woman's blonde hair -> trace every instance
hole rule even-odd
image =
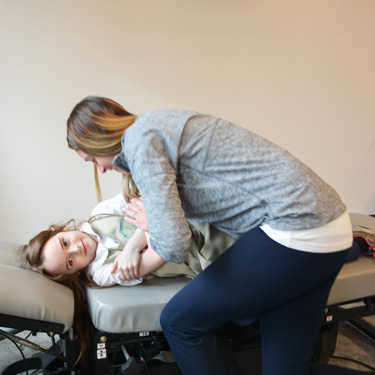
[[[93,96],[88,96],[75,106],[67,121],[67,140],[69,148],[82,151],[86,154],[92,156],[113,156],[121,152],[122,148],[121,142],[122,136],[126,129],[133,124],[137,116],[129,112],[119,104],[111,99]],[[139,193],[131,177],[123,175],[123,184],[124,196],[128,199],[139,196]],[[101,201],[101,193],[96,164],[94,167],[94,173],[97,197],[97,201]]]
[[[126,110],[119,104],[111,99],[93,96],[89,96],[76,105],[70,115],[67,122],[67,141],[70,148],[76,150],[80,150],[89,155],[94,156],[110,156],[118,154],[121,150],[121,139],[123,134],[128,127],[133,124],[137,116],[132,114]]]

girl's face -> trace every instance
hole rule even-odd
[[[43,249],[44,261],[44,268],[52,275],[57,275],[61,274],[65,275],[69,275],[79,271],[89,265],[95,258],[97,247],[97,241],[95,237],[83,232],[75,231],[62,231],[47,241]]]
[[[118,172],[125,173],[123,174],[128,174],[128,172],[126,172],[118,168],[112,164],[114,158],[114,154],[113,156],[92,156],[85,153],[81,150],[76,150],[76,153],[83,159],[87,162],[93,162],[98,168],[101,173],[106,173],[107,170],[115,170]]]

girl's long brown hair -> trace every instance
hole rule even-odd
[[[21,266],[25,268],[41,274],[49,279],[59,283],[69,288],[73,291],[74,299],[74,319],[80,339],[81,347],[77,363],[87,346],[88,340],[88,330],[90,319],[88,313],[85,291],[85,286],[96,288],[100,288],[93,280],[89,274],[87,268],[71,275],[53,275],[47,272],[44,267],[44,257],[43,250],[47,241],[59,233],[66,230],[77,230],[77,225],[73,219],[61,225],[53,225],[48,229],[41,232],[31,239],[28,244],[21,247],[19,253],[21,260]],[[85,363],[88,357],[84,356]]]

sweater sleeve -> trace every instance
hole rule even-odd
[[[192,240],[192,234],[183,210],[174,173],[159,173],[145,179],[140,182],[137,186],[141,192],[145,207],[147,216],[149,230],[151,238],[151,244],[156,253],[168,262],[181,263],[186,261],[188,252],[191,246]]]
[[[176,263],[180,263],[185,261],[192,242],[192,235],[185,217],[182,203],[187,204],[179,194],[177,180],[180,158],[180,144],[186,121],[193,116],[194,112],[166,111],[154,111],[137,118],[134,124],[125,131],[122,141],[122,151],[118,156],[115,162],[120,168],[130,171],[134,181],[140,192],[145,206],[152,247],[164,260]]]

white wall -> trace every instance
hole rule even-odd
[[[371,0],[247,0],[192,0],[188,1],[168,0],[153,1],[101,0],[0,0],[0,122],[1,126],[0,149],[0,239],[22,242],[53,222],[75,217],[80,220],[87,218],[95,202],[95,195],[92,168],[79,159],[66,145],[65,134],[66,119],[75,104],[88,95],[108,96],[121,103],[129,110],[138,114],[159,107],[192,109],[219,116],[237,123],[258,133],[286,148],[309,165],[338,191],[351,212],[375,213],[375,130],[374,126],[375,50],[375,2]],[[121,190],[120,175],[113,173],[101,177],[105,199]]]

